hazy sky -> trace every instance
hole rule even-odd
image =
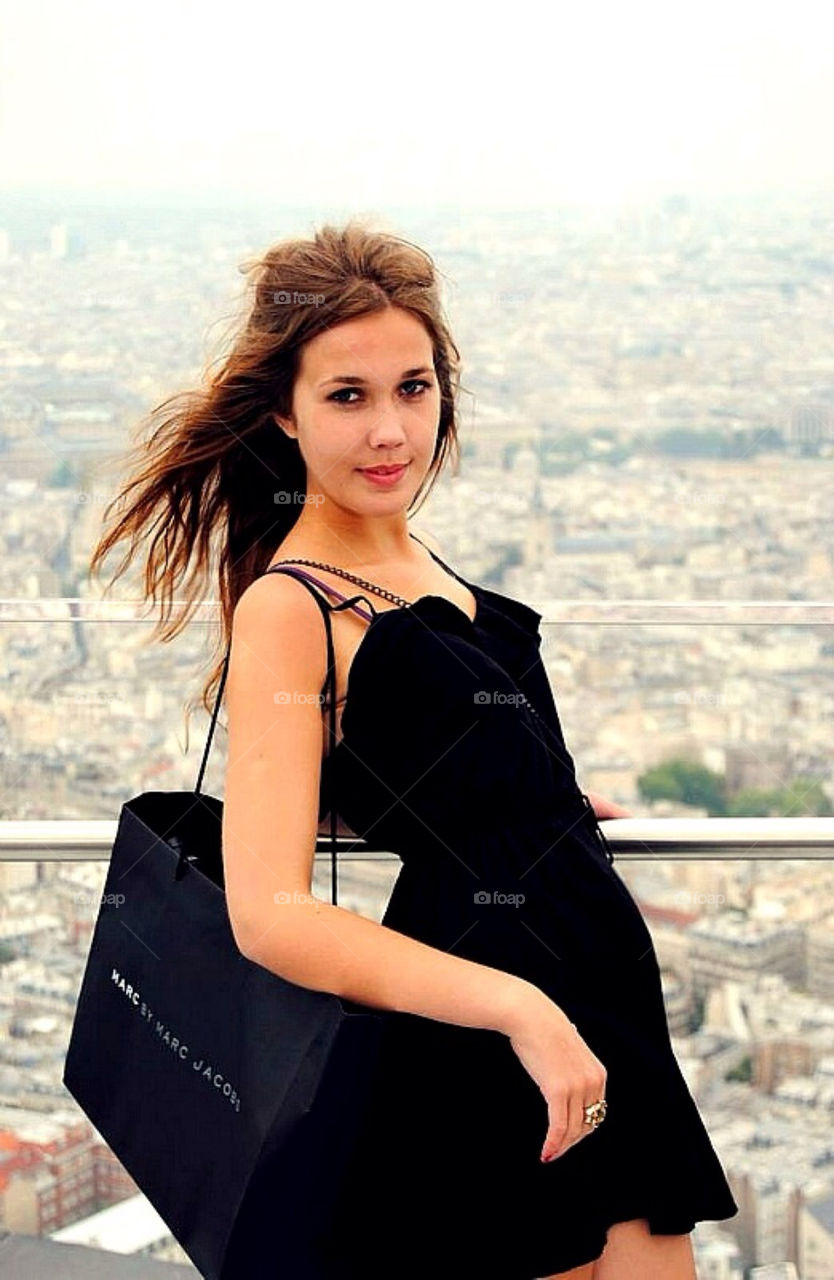
[[[194,185],[299,204],[321,201],[371,208],[389,204],[529,205],[571,199],[607,202],[664,192],[834,187],[834,9],[816,3],[641,3],[508,4],[480,10],[476,4],[298,4],[288,7],[244,0],[219,5],[183,0],[147,0],[134,4],[96,0],[0,0],[0,184],[158,191]]]

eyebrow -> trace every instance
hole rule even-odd
[[[335,382],[352,385],[364,385],[367,380],[357,375],[335,375],[318,384],[322,386]],[[422,374],[435,372],[432,368],[423,366],[406,370],[401,376],[401,380],[414,377]]]

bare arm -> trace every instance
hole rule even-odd
[[[533,1016],[539,1004],[556,1009],[542,991],[521,977],[434,948],[332,903],[313,897],[311,886],[318,817],[322,740],[320,693],[326,674],[325,628],[318,608],[302,585],[279,575],[255,581],[241,600],[235,614],[227,691],[229,746],[223,825],[223,853],[228,907],[235,940],[244,955],[291,981],[378,1008],[413,1013],[463,1026],[496,1030],[510,1035]]]

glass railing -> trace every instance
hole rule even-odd
[[[834,606],[791,603],[532,602],[544,613],[542,652],[581,785],[631,808],[634,817],[602,822],[618,871],[636,898],[656,944],[674,1049],[729,1178],[742,1212],[725,1224],[699,1223],[693,1235],[700,1276],[738,1275],[756,1263],[794,1261],[803,1247],[818,1248],[822,1206],[834,1192],[834,824],[824,802],[834,791],[830,727],[834,696]],[[6,1150],[25,1145],[28,1163],[42,1166],[43,1195],[9,1197],[0,1256],[0,1276],[14,1274],[14,1249],[43,1249],[43,1271],[54,1265],[50,1253],[108,1241],[107,1207],[129,1210],[149,1277],[194,1269],[112,1155],[107,1198],[91,1191],[94,1134],[61,1083],[63,1056],[120,804],[141,790],[192,787],[204,739],[206,715],[195,713],[187,752],[182,715],[184,698],[199,692],[213,610],[207,606],[187,634],[166,647],[147,644],[151,627],[134,606],[58,600],[0,602],[0,875],[3,884],[2,961],[9,1033],[0,1056],[4,1086],[2,1126]],[[380,920],[401,862],[390,850],[343,835],[340,844],[339,904]],[[77,1185],[68,1189],[52,1172],[55,1141],[74,1155]],[[316,857],[315,890],[329,896],[329,840],[322,832]],[[205,789],[221,794],[225,738],[219,733]],[[49,1121],[50,1134],[32,1138],[33,1117]]]

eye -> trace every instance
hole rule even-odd
[[[344,387],[330,394],[327,398],[331,401],[343,404],[354,404],[356,401],[341,398],[347,395],[361,395],[360,389],[353,387]],[[419,394],[431,387],[431,383],[422,379],[410,379],[400,385],[403,387],[415,387],[419,389],[417,393],[408,395],[407,398],[418,398]]]

